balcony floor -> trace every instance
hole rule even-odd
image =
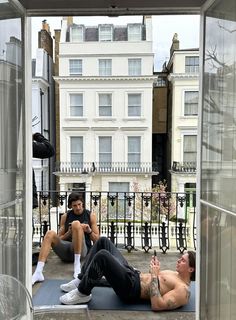
[[[157,320],[195,320],[195,313],[189,312],[177,312],[173,311],[169,312],[161,312],[157,314],[151,311],[117,311],[111,310],[107,311],[97,310],[90,310],[90,314],[92,319],[101,320],[99,319],[108,320],[125,320],[129,319],[144,320],[149,320],[153,319]],[[44,273],[45,279],[67,279],[72,278],[73,272],[73,264],[64,263],[52,252],[51,252],[48,259],[44,269]],[[127,250],[121,249],[122,253],[130,263],[133,266],[143,272],[148,272],[149,262],[153,251],[152,249],[150,253],[146,253],[140,250],[134,251],[128,254]],[[170,251],[165,254],[163,254],[159,251],[156,252],[161,263],[161,269],[170,269],[175,270],[176,261],[180,255],[177,251]],[[79,319],[72,316],[55,315],[55,319],[66,320],[67,319]],[[33,286],[33,294],[37,291],[41,284],[38,283]],[[54,320],[51,316],[50,319]],[[33,267],[34,272],[35,267]]]

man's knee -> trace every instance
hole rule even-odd
[[[71,225],[73,231],[74,230],[78,230],[82,229],[81,223],[78,221],[73,221]]]
[[[110,240],[106,237],[102,236],[96,241],[99,243],[104,245],[105,244],[110,242]]]
[[[44,238],[44,240],[48,241],[53,242],[53,240],[57,237],[57,233],[56,232],[52,230],[48,230],[45,235]]]
[[[105,249],[101,249],[101,250],[97,252],[94,258],[94,260],[101,261],[102,261],[106,262],[109,258],[110,254],[111,256],[110,252]]]

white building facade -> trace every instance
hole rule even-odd
[[[189,50],[174,50],[168,64],[170,85],[171,89],[171,171],[171,192],[183,192],[197,188],[196,187],[196,175],[197,153],[197,137],[198,115],[199,85],[199,49],[193,49]]]
[[[152,32],[151,18],[145,17],[143,23],[129,24],[125,26],[101,25],[94,27],[89,27],[82,25],[68,24],[68,20],[63,20],[59,48],[59,76],[54,79],[59,83],[60,109],[60,162],[55,174],[59,177],[60,190],[113,191],[151,190],[151,178],[153,174],[152,162],[152,103],[153,73]]]

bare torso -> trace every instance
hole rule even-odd
[[[179,287],[183,288],[184,287],[188,292],[189,290],[189,286],[184,281],[180,279],[177,272],[169,270],[164,270],[159,273],[160,291],[160,292],[162,296],[168,292]],[[150,299],[150,294],[151,274],[149,273],[140,273],[141,296],[142,299]]]

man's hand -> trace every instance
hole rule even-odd
[[[83,229],[84,233],[86,233],[90,234],[92,231],[92,230],[89,225],[90,224],[81,224],[81,225]]]
[[[160,263],[156,256],[152,256],[152,258],[150,262],[149,271],[150,272],[152,276],[158,276],[160,271]]]

